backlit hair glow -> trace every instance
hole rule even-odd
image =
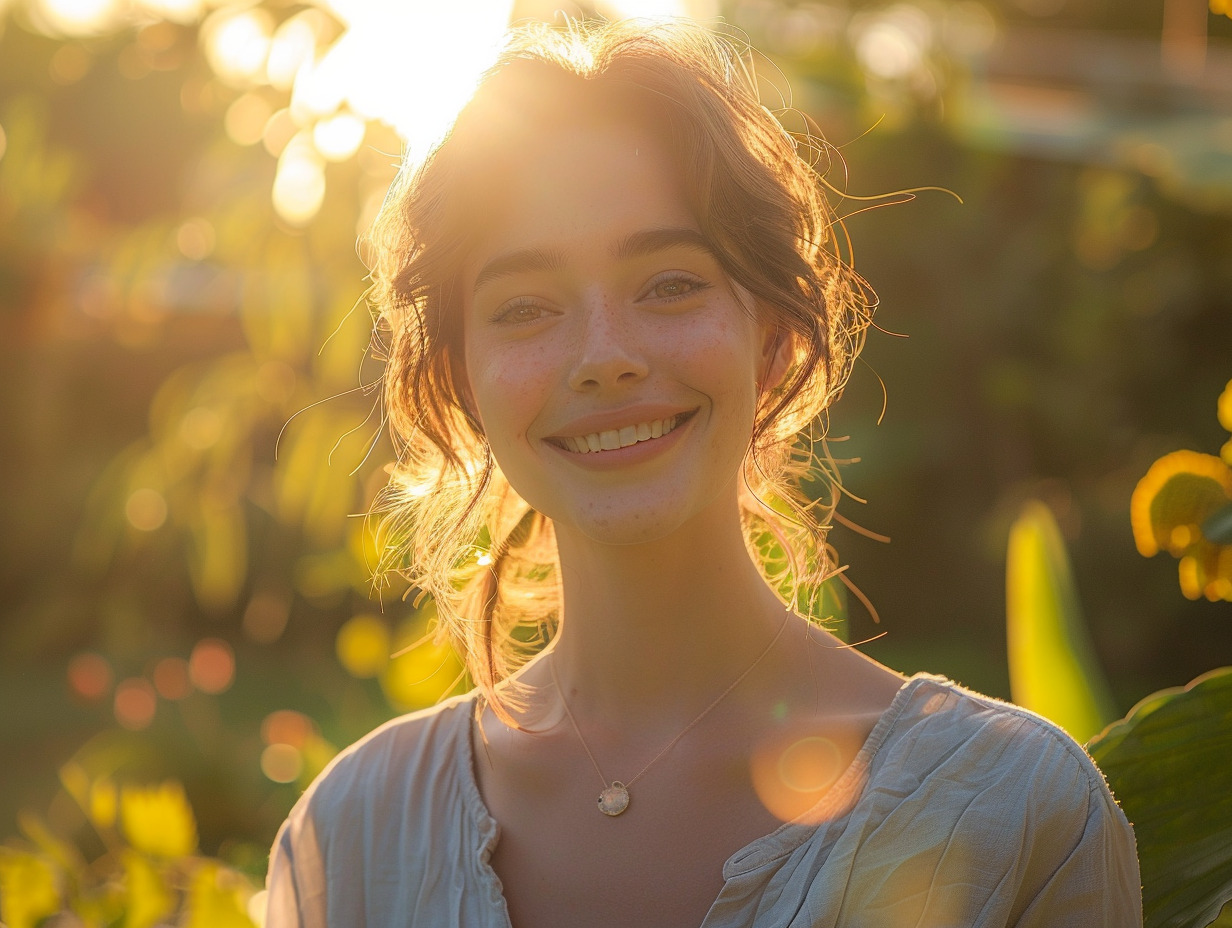
[[[381,501],[383,558],[377,572],[399,571],[437,603],[438,630],[456,645],[474,682],[501,717],[509,719],[497,688],[553,633],[560,616],[557,558],[551,522],[522,501],[500,472],[466,400],[459,279],[469,246],[522,133],[589,120],[629,123],[655,136],[670,153],[703,236],[732,282],[751,293],[760,320],[775,326],[789,346],[791,364],[782,382],[763,394],[745,463],[741,505],[748,544],[771,586],[804,615],[813,613],[821,583],[837,569],[825,538],[838,494],[837,474],[823,442],[825,411],[842,391],[876,304],[873,293],[843,259],[842,228],[825,198],[823,176],[832,152],[811,133],[792,134],[761,104],[751,67],[734,44],[696,25],[673,23],[521,27],[444,140],[419,167],[405,166],[389,193],[366,246],[373,280],[369,298],[378,316],[376,350],[385,357],[384,401],[398,457]],[[806,495],[800,478],[823,490]]]

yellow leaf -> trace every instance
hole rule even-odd
[[[106,829],[113,827],[116,821],[118,800],[116,785],[106,778],[101,778],[90,786],[88,813],[91,820],[96,827]]]
[[[201,866],[193,877],[186,904],[187,918],[183,928],[257,928],[246,912],[245,900],[250,893],[247,886],[239,875],[223,869],[212,863],[208,863]]]
[[[34,928],[42,919],[59,911],[60,901],[55,872],[47,861],[34,855],[0,848],[0,918],[8,928]]]
[[[157,787],[124,787],[120,799],[120,811],[124,832],[133,847],[150,855],[164,857],[179,857],[191,854],[196,848],[197,836],[194,816],[180,784],[174,781],[167,781]]]
[[[1232,380],[1230,380],[1223,391],[1218,400],[1217,409],[1217,414],[1219,422],[1227,431],[1232,432]]]
[[[129,852],[124,857],[126,900],[123,928],[151,928],[173,910],[175,901],[162,876],[151,862],[141,855]]]
[[[1131,497],[1131,522],[1136,545],[1141,555],[1150,557],[1163,548],[1178,556],[1184,555],[1186,547],[1174,544],[1184,536],[1174,535],[1174,530],[1180,527],[1193,530],[1190,537],[1196,540],[1200,535],[1198,528],[1207,517],[1232,500],[1232,469],[1218,457],[1185,450],[1170,453],[1157,460],[1138,483]]]

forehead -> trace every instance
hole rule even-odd
[[[591,122],[579,125],[559,125],[524,134],[499,161],[486,186],[492,192],[480,221],[473,230],[470,271],[495,252],[540,247],[569,252],[611,247],[619,238],[657,228],[696,229],[699,225],[688,204],[677,165],[662,143],[647,131],[617,123]]]

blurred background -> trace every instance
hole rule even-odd
[[[1177,448],[1215,454],[1228,439],[1215,403],[1232,374],[1232,6],[1230,0],[910,0],[756,0],[601,3],[393,0],[0,0],[0,756],[0,837],[30,830],[30,811],[93,854],[107,843],[86,826],[107,821],[108,783],[178,781],[185,786],[203,851],[258,879],[274,832],[303,787],[336,751],[397,712],[429,705],[458,682],[457,660],[430,644],[391,661],[390,652],[422,638],[432,616],[369,576],[372,543],[363,516],[391,457],[371,388],[380,368],[365,356],[370,325],[356,240],[372,219],[402,153],[423,153],[461,103],[508,21],[529,17],[672,14],[722,22],[759,49],[769,105],[789,104],[812,119],[847,162],[827,179],[857,197],[930,184],[951,189],[883,209],[865,200],[835,199],[854,243],[855,265],[881,295],[878,325],[830,426],[852,495],[840,513],[890,544],[838,526],[832,540],[881,620],[851,600],[847,635],[897,670],[938,672],[993,695],[1006,696],[1005,553],[1009,526],[1026,499],[1043,499],[1058,517],[1097,657],[1120,713],[1146,694],[1232,661],[1232,593],[1214,602],[1180,595],[1175,559],[1139,555],[1130,528],[1130,494],[1155,459]]]

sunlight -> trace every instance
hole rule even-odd
[[[278,27],[272,39],[266,64],[267,76],[272,86],[280,90],[290,90],[301,68],[314,59],[318,42],[328,26],[328,18],[320,10],[305,10],[289,18]]]
[[[609,0],[597,4],[598,10],[610,19],[633,18],[659,18],[670,17],[691,18],[703,21],[710,21],[718,16],[718,0]]]
[[[181,24],[187,24],[195,21],[203,14],[205,3],[201,0],[139,0],[138,6],[143,10],[157,17]]]
[[[393,127],[405,141],[410,157],[421,157],[442,134],[472,92],[479,76],[494,58],[512,8],[512,0],[458,0],[449,4],[390,4],[375,0],[333,0],[331,8],[347,29],[321,59],[296,78],[296,95],[300,95],[300,81],[308,82],[302,101],[323,116],[333,112],[320,97],[327,86],[363,117],[378,119]]]
[[[325,159],[331,161],[343,161],[355,154],[363,140],[366,128],[365,122],[352,114],[343,112],[317,122],[313,129],[312,137],[314,146]]]
[[[257,8],[236,13],[226,9],[218,11],[209,18],[202,27],[202,39],[206,56],[214,72],[223,80],[237,86],[245,86],[264,74],[273,34],[273,19],[267,11]]]
[[[67,35],[84,35],[100,31],[113,25],[119,20],[121,14],[120,5],[116,0],[42,0],[34,6],[35,12],[54,30]]]

